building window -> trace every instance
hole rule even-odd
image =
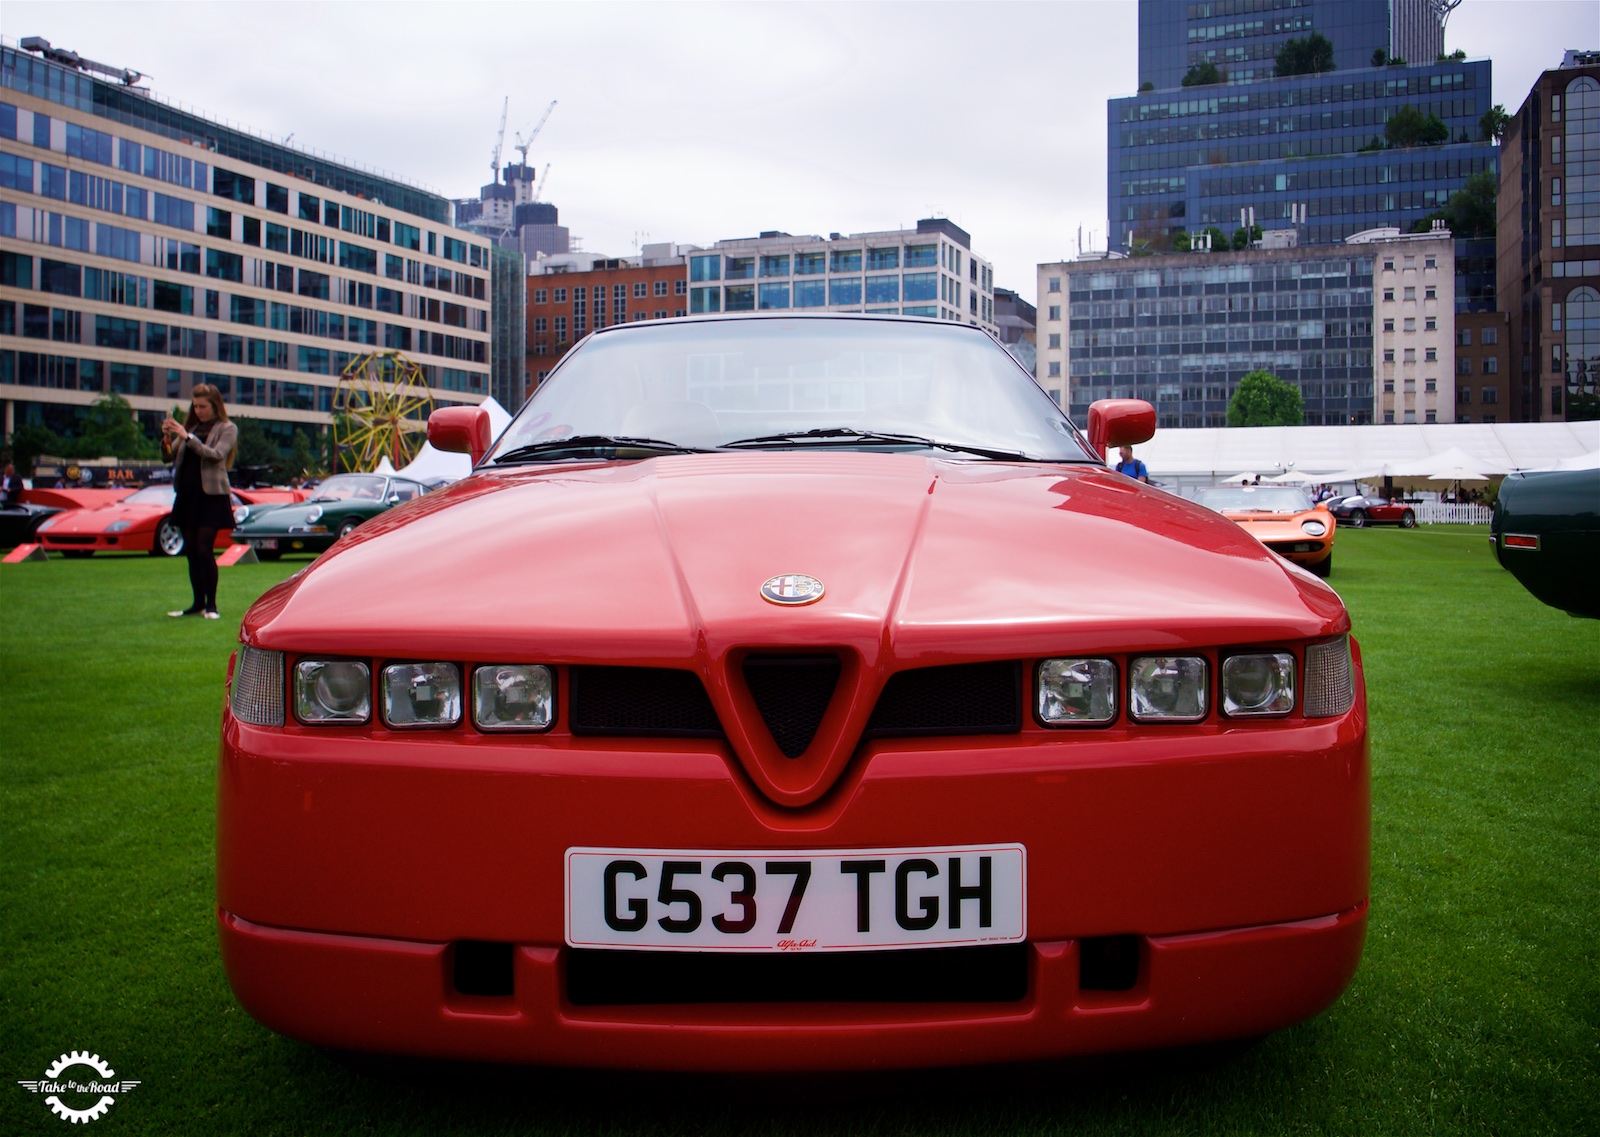
[[[1386,302],[1393,302],[1395,298],[1395,292],[1393,288],[1385,288],[1383,291],[1383,300]]]
[[[1432,409],[1425,411],[1424,421],[1427,423],[1435,423],[1437,420],[1437,412]]]
[[[1048,292],[1053,293],[1059,293],[1061,290],[1061,277],[1057,276],[1048,278]]]
[[[790,305],[790,287],[788,283],[763,283],[759,285],[758,303],[760,310],[788,309]]]
[[[1464,356],[1457,357],[1457,373],[1463,375],[1470,375],[1472,372],[1472,357]]]
[[[548,329],[548,322],[546,317],[541,316],[534,319],[534,332],[541,335],[546,333]]]
[[[725,310],[730,312],[755,310],[755,288],[751,285],[726,286],[725,293]],[[730,258],[730,265],[734,258]]]
[[[557,316],[554,321],[556,338],[558,342],[565,342],[567,338],[567,318],[564,316]]]
[[[533,297],[533,303],[542,305],[548,302],[548,290],[541,288],[534,290]]]
[[[1472,402],[1472,387],[1463,385],[1457,388],[1458,404],[1465,405],[1470,405]]]
[[[567,300],[567,288],[555,288],[553,295],[553,303],[565,303]]]
[[[1434,347],[1428,347],[1425,349],[1424,360],[1430,362],[1437,362],[1437,349]]]
[[[1491,356],[1482,360],[1482,374],[1498,374],[1498,358]]]
[[[647,294],[647,282],[635,282],[633,285],[633,298],[638,299],[646,298]]]
[[[673,282],[673,294],[680,296],[687,294],[687,281],[683,279],[675,279]]]
[[[1437,300],[1437,286],[1427,285],[1424,291],[1424,300]]]
[[[1395,362],[1395,350],[1392,348],[1385,348],[1383,355],[1383,362],[1391,364]]]
[[[820,275],[825,272],[826,260],[824,252],[803,252],[794,254],[794,275]],[[909,267],[910,261],[909,255],[906,261]]]
[[[1053,378],[1061,378],[1061,363],[1057,361],[1048,362],[1048,377]]]
[[[1550,243],[1552,248],[1558,248],[1562,246],[1562,233],[1563,227],[1561,219],[1552,219],[1550,223]]]
[[[1481,333],[1481,342],[1485,345],[1492,345],[1497,343],[1497,329],[1492,327],[1484,327]]]
[[[1498,388],[1491,386],[1485,386],[1482,391],[1481,400],[1482,404],[1497,404],[1498,400]]]
[[[1049,320],[1056,321],[1062,318],[1061,314],[1062,310],[1061,305],[1049,305],[1047,312],[1047,317]]]
[[[1430,255],[1425,257],[1424,266],[1428,270],[1436,269],[1437,265],[1437,260],[1436,256]]]
[[[1551,179],[1551,206],[1560,206],[1562,203],[1562,189],[1561,184],[1562,180],[1559,176]]]
[[[1416,301],[1416,290],[1415,286],[1405,286],[1403,292],[1403,299],[1406,301]]]
[[[793,284],[793,306],[797,308],[818,308],[826,306],[826,294],[825,281],[819,280],[796,280]]]
[[[664,280],[657,280],[653,282],[653,295],[656,297],[665,297],[668,293],[668,282]]]
[[[1383,321],[1383,331],[1386,333],[1393,333],[1395,330],[1395,322],[1393,318],[1385,318]]]
[[[1415,333],[1417,325],[1415,317],[1406,317],[1404,320],[1404,331],[1407,333]]]
[[[1437,317],[1431,316],[1425,317],[1424,330],[1429,332],[1433,332],[1437,331]]]
[[[1388,258],[1385,258],[1383,262],[1383,271],[1388,272],[1393,272],[1395,269],[1395,262],[1392,257]]]
[[[861,249],[842,249],[832,251],[830,257],[830,264],[829,271],[833,273],[853,273],[862,271],[863,254]]]
[[[1055,350],[1059,350],[1061,346],[1062,337],[1060,333],[1050,333],[1048,339],[1048,348]]]
[[[1457,334],[1457,344],[1461,346],[1470,346],[1472,342],[1472,330],[1469,328],[1460,328]],[[1484,343],[1493,342],[1485,338]],[[1490,329],[1483,329],[1487,333]]]
[[[691,256],[690,261],[690,279],[695,282],[714,281],[721,279],[721,255],[706,255],[704,256]]]
[[[1408,363],[1415,363],[1416,359],[1416,349],[1413,347],[1408,347],[1404,349],[1403,362]]]

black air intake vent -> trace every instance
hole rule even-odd
[[[791,759],[801,756],[812,741],[831,700],[841,672],[841,663],[835,655],[819,656],[751,656],[744,661],[743,671],[746,684],[769,732],[781,751]]]
[[[575,666],[570,669],[570,721],[574,735],[723,737],[721,726],[699,676],[689,671],[660,668],[597,666]]]
[[[895,673],[885,686],[865,731],[866,737],[1017,733],[1021,728],[1021,665],[1019,661],[1000,661],[921,668]]]

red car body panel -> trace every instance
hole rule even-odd
[[[127,491],[117,491],[120,498],[106,503],[62,513],[49,528],[37,534],[45,550],[59,552],[152,552],[161,523],[170,515],[171,505],[122,500],[127,496]],[[278,503],[303,500],[306,490],[264,489],[260,490],[234,490],[233,495],[245,504]],[[232,528],[217,531],[214,548],[225,550],[232,542]],[[127,522],[126,528],[113,532],[109,528],[113,522]],[[64,491],[82,493],[95,491]]]
[[[115,503],[135,492],[134,488],[63,488],[59,489],[36,487],[22,492],[21,500],[28,503],[51,506],[62,509],[92,508]]]
[[[535,736],[360,726],[251,726],[225,711],[219,780],[218,913],[224,964],[239,1001],[264,1024],[330,1047],[539,1063],[712,1069],[835,1068],[1014,1060],[1257,1034],[1307,1018],[1334,1000],[1356,969],[1367,917],[1370,811],[1366,713],[1357,651],[1354,706],[1338,717],[1144,724],[1062,730],[1033,722],[1031,674],[1040,657],[1192,651],[1216,664],[1224,648],[1273,644],[1302,656],[1304,643],[1349,633],[1349,617],[1331,589],[1286,567],[1239,527],[1200,507],[1094,467],[941,461],[906,454],[719,453],[486,472],[380,516],[262,598],[244,618],[242,642],[263,650],[371,659],[554,664],[559,700],[555,729]],[[1027,995],[1004,1003],[767,1002],[577,1006],[567,996],[563,852],[578,845],[647,850],[908,848],[1005,842],[1026,846]],[[904,669],[979,660],[1023,660],[1024,725],[1005,736],[861,739],[887,678]],[[701,677],[727,739],[580,737],[568,729],[568,668],[592,663],[684,668]],[[739,675],[746,654],[767,649],[837,652],[840,684],[812,744],[795,760],[778,751]],[[514,994],[469,996],[451,988],[452,946],[465,940],[514,945]],[[1081,989],[1079,943],[1100,936],[1136,937],[1139,981],[1127,991]],[[787,571],[826,581],[822,602],[783,609],[760,598],[761,581]]]

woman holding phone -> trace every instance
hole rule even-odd
[[[229,421],[219,390],[205,383],[193,386],[190,409],[182,423],[169,415],[162,423],[165,444],[174,461],[175,501],[170,519],[182,532],[193,598],[190,608],[168,612],[171,617],[200,615],[207,619],[219,619],[216,600],[218,572],[214,551],[217,532],[234,526],[228,470],[237,447],[238,428]]]

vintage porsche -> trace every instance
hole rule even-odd
[[[250,512],[233,530],[233,541],[249,544],[261,560],[277,560],[285,553],[319,554],[359,525],[402,503],[428,493],[428,487],[412,479],[378,473],[351,473],[328,478],[295,503]]]
[[[1195,496],[1197,502],[1226,516],[1274,551],[1318,576],[1327,577],[1331,573],[1337,524],[1329,510],[1313,503],[1304,489],[1285,485],[1241,485],[1204,487]]]
[[[1151,437],[1154,409],[1132,399],[1096,403],[1083,435],[991,336],[960,324],[887,317],[758,315],[637,323],[598,330],[570,352],[496,443],[479,408],[438,409],[427,427],[436,448],[473,454],[473,476],[371,520],[262,598],[244,615],[221,727],[217,843],[218,928],[224,969],[243,1008],[275,1031],[330,1048],[540,1064],[676,1069],[832,1069],[993,1062],[1254,1036],[1312,1017],[1338,997],[1356,971],[1367,925],[1370,829],[1368,730],[1360,654],[1339,596],[1212,511],[1109,471],[1104,448]]]

